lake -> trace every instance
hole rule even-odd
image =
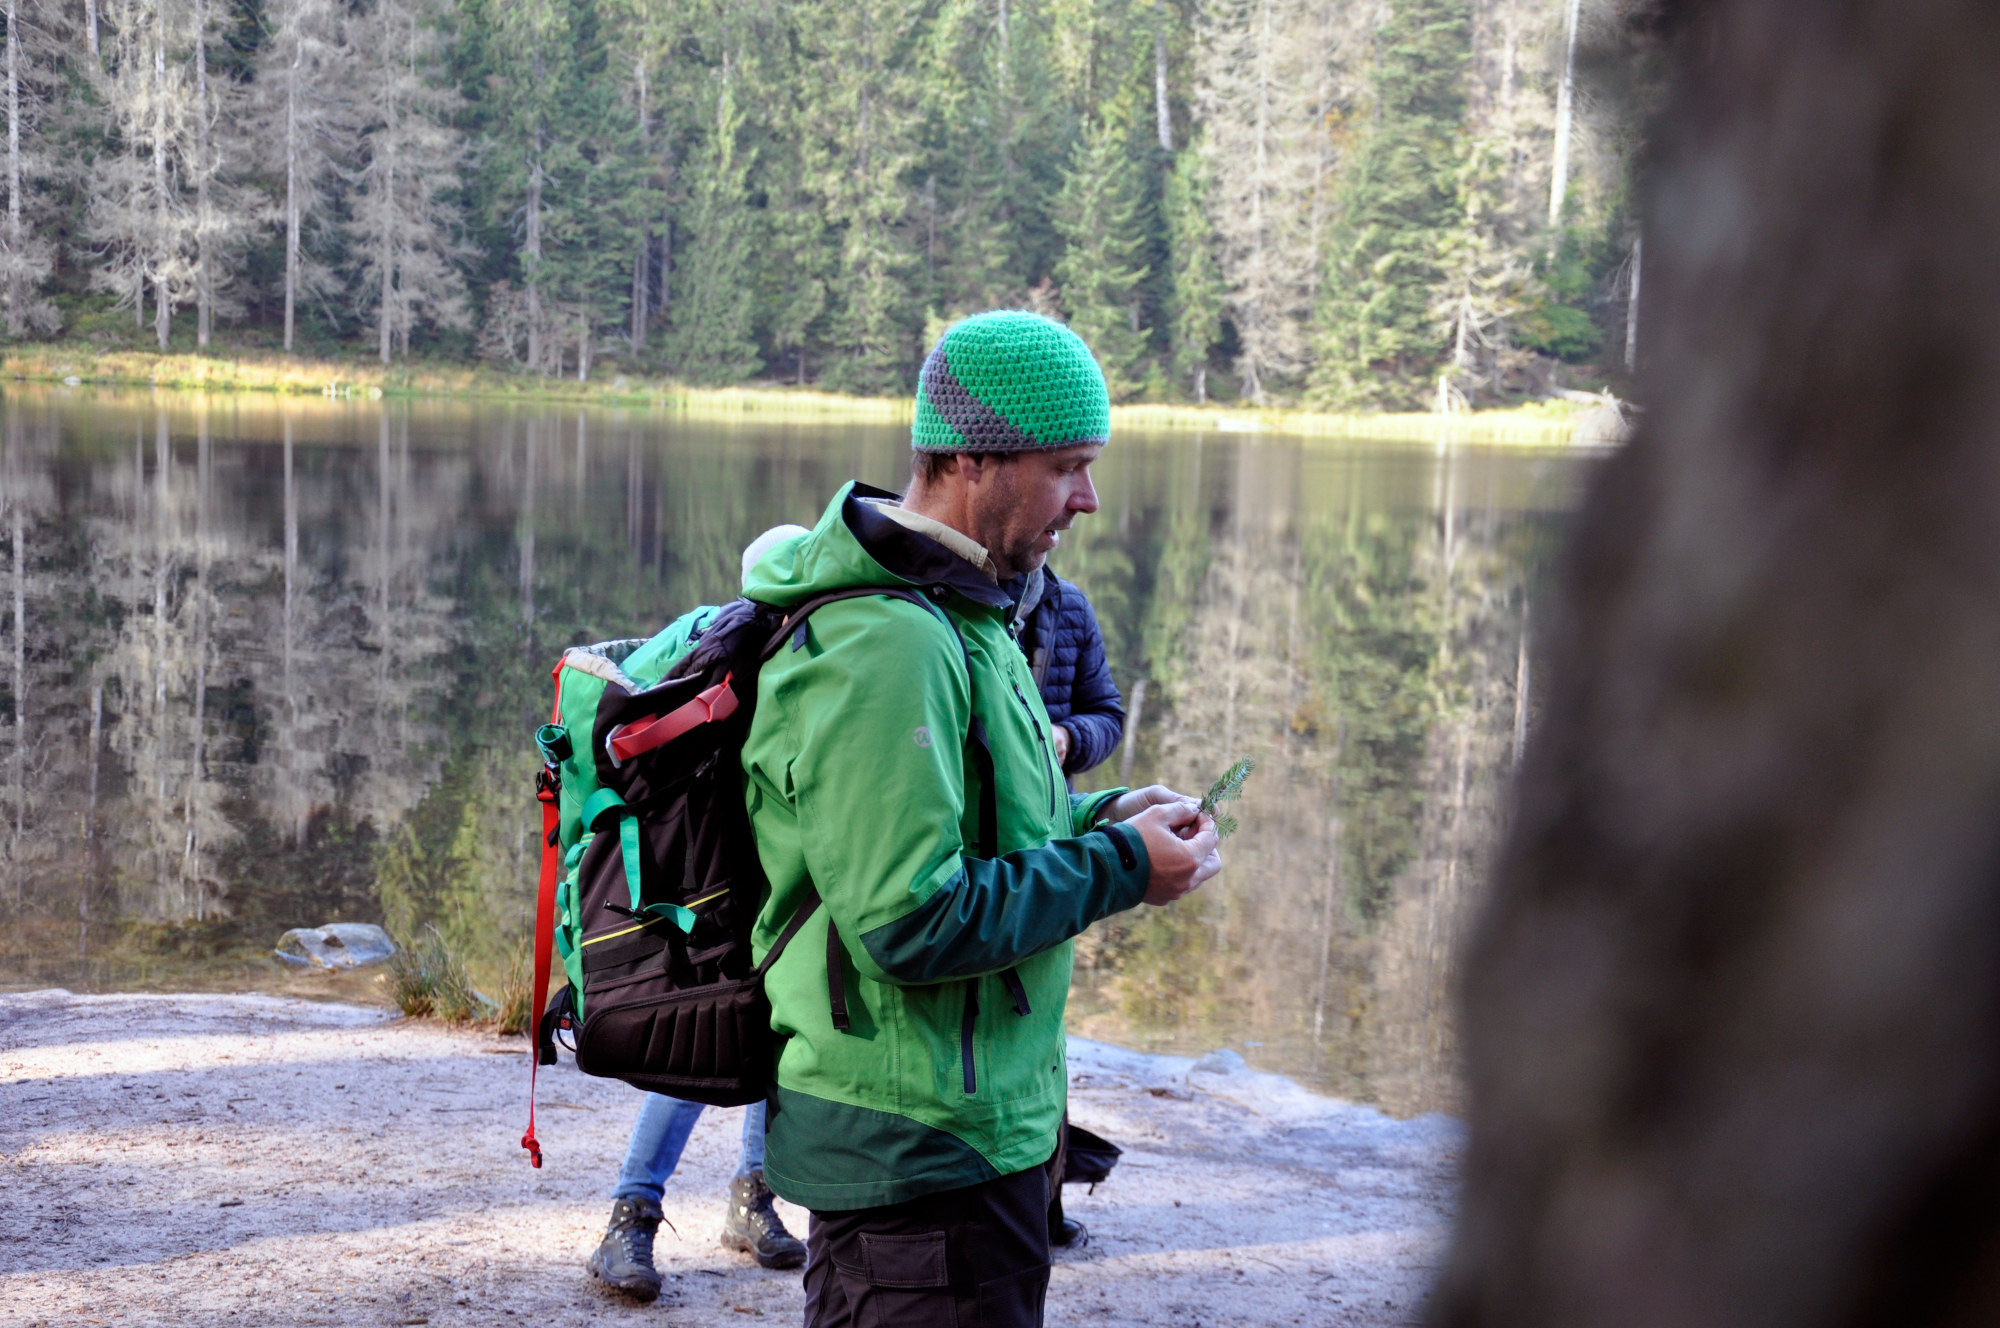
[[[883,426],[692,422],[652,412],[445,402],[396,403],[14,387],[5,394],[0,530],[0,987],[257,990],[362,996],[374,977],[293,977],[269,953],[282,930],[334,921],[384,922],[401,935],[434,923],[492,991],[530,929],[539,824],[530,736],[549,708],[549,670],[566,645],[649,633],[687,608],[733,595],[742,546],[778,522],[810,524],[846,478],[900,489],[907,474],[907,431]],[[1096,468],[1102,511],[1079,521],[1051,563],[1093,597],[1137,733],[1078,787],[1161,781],[1198,793],[1237,756],[1256,759],[1222,876],[1180,906],[1123,914],[1081,940],[1070,1024],[1077,1033],[1158,1051],[1236,1049],[1254,1064],[1401,1114],[1456,1107],[1449,964],[1506,813],[1505,780],[1534,721],[1526,636],[1531,610],[1588,461],[1565,455],[1231,434],[1119,435]]]

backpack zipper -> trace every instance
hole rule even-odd
[[[966,979],[966,989],[961,1028],[961,1052],[964,1092],[968,1097],[976,1094],[976,1078],[974,1054],[974,1035],[976,1019],[979,1011],[978,996],[979,978]]]
[[[1032,709],[1017,683],[1010,678],[1010,685],[1028,717],[1044,755],[1043,769],[1049,800],[1049,813],[1052,818],[1056,816],[1058,811],[1054,781],[1051,774],[1053,759],[1047,736],[1033,715]]]

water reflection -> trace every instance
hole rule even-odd
[[[686,425],[643,413],[19,390],[5,398],[4,720],[5,927],[0,980],[11,985],[284,987],[267,948],[284,928],[335,921],[436,922],[494,982],[528,928],[536,845],[528,735],[548,704],[548,667],[566,644],[645,632],[689,606],[732,594],[738,550],[769,524],[812,520],[842,479],[899,484],[905,440],[885,427]],[[1081,948],[1073,1026],[1099,1037],[1191,1051],[1232,1044],[1258,1062],[1402,1112],[1453,1104],[1445,964],[1501,815],[1500,786],[1526,728],[1526,598],[1578,476],[1567,460],[1232,436],[1120,437],[1099,467],[1103,512],[1078,524],[1056,564],[1093,595],[1138,734],[1085,784],[1161,780],[1197,788],[1239,755],[1259,759],[1224,876],[1188,906],[1126,915]]]

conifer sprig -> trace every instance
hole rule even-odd
[[[1214,815],[1218,840],[1226,838],[1239,828],[1235,818],[1218,810],[1219,804],[1239,799],[1245,782],[1254,769],[1254,761],[1246,758],[1237,761],[1217,780],[1213,783],[1199,806],[1199,811]]]

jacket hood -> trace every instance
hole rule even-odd
[[[874,510],[864,499],[899,501],[895,493],[850,481],[834,497],[810,533],[775,542],[745,572],[742,589],[749,598],[785,609],[828,591],[864,586],[948,588],[979,604],[994,607],[1010,606],[1012,598],[981,571],[939,542],[906,527]]]

